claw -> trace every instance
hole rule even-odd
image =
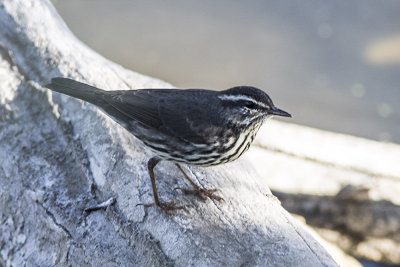
[[[135,206],[142,206],[146,208],[152,207],[155,206],[159,207],[160,209],[168,215],[172,215],[174,210],[182,210],[186,209],[187,206],[186,205],[182,206],[177,206],[175,201],[170,201],[172,202],[162,203],[161,203],[144,204],[140,203]]]
[[[177,188],[174,189],[178,189],[182,191],[183,193],[187,194],[191,194],[200,196],[203,200],[207,200],[207,198],[219,200],[218,201],[224,200],[223,198],[213,193],[219,191],[219,189],[203,189],[199,188],[191,189],[186,189],[177,187]]]
[[[177,187],[173,190],[179,189],[186,194],[194,194],[199,196],[204,200],[206,200],[207,198],[211,198],[221,201],[219,200],[224,200],[223,198],[213,193],[220,190],[216,189],[212,189],[206,190],[208,189],[202,189],[194,182],[190,178],[179,164],[180,163],[176,163],[176,165],[180,171],[181,171],[184,176],[190,183],[193,187],[195,189],[190,190]]]

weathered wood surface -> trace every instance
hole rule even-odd
[[[344,250],[352,255],[376,261],[382,261],[400,265],[400,151],[400,146],[396,144],[379,142],[342,134],[334,133],[293,124],[271,121],[268,128],[264,127],[257,137],[253,146],[246,155],[247,159],[251,161],[262,178],[264,182],[268,184],[287,210],[305,217],[308,224],[316,228],[323,237],[337,244]],[[287,168],[278,168],[284,163]]]
[[[335,260],[284,209],[245,160],[211,168],[185,167],[198,184],[207,188],[219,188],[225,201],[221,202],[209,200],[205,202],[195,197],[184,195],[174,188],[188,186],[172,163],[162,162],[155,170],[161,198],[165,201],[172,200],[191,205],[187,210],[177,212],[175,216],[167,216],[155,208],[145,209],[137,203],[150,203],[152,199],[146,164],[151,154],[141,143],[91,105],[50,91],[41,86],[56,76],[71,77],[109,90],[160,87],[171,87],[167,83],[126,70],[96,54],[72,35],[49,2],[44,0],[2,0],[0,4],[0,219],[0,265],[4,266],[133,266],[187,265],[204,266],[336,266]],[[117,197],[117,204],[104,211],[100,211],[84,216],[83,209],[112,196]]]

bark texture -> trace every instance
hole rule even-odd
[[[70,77],[108,90],[163,87],[171,87],[167,83],[126,70],[96,54],[73,36],[49,2],[44,0],[2,0],[0,4],[0,222],[0,266],[130,266],[134,265],[145,266],[193,265],[200,266],[335,266],[333,259],[284,209],[245,160],[210,168],[185,167],[196,182],[205,188],[219,188],[225,201],[203,201],[195,197],[184,195],[174,187],[190,187],[171,162],[162,162],[155,170],[160,196],[165,201],[176,200],[181,204],[191,204],[187,210],[177,212],[175,216],[167,216],[154,207],[146,209],[136,204],[153,202],[146,165],[151,153],[136,139],[93,106],[69,97],[51,92],[41,86],[56,76]],[[99,211],[84,215],[83,209],[111,197],[117,197],[117,203],[105,211]]]

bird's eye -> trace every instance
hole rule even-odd
[[[244,106],[250,109],[255,109],[256,108],[256,104],[254,102],[250,101],[246,101],[244,104]]]

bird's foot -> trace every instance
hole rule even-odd
[[[215,199],[219,201],[224,200],[224,199],[216,194],[214,193],[220,190],[218,189],[202,189],[198,187],[199,188],[191,189],[178,188],[180,187],[174,189],[180,189],[183,193],[188,194],[196,195],[200,197],[204,200],[208,199],[206,198]]]
[[[164,212],[168,215],[172,215],[174,210],[182,210],[186,209],[187,206],[186,205],[180,206],[176,205],[176,202],[174,201],[170,201],[172,202],[161,203],[163,202],[158,203],[146,204],[142,204],[140,203],[135,206],[142,206],[146,208],[157,206],[158,207]]]

